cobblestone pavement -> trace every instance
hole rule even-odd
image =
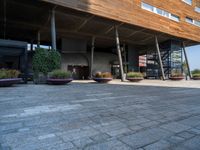
[[[163,149],[178,150],[196,150],[200,149],[200,89],[196,88],[164,87],[128,85],[101,84],[91,83],[87,84],[77,83],[73,83],[63,86],[33,85],[17,85],[16,87],[0,88],[0,149],[7,150],[75,150],[81,149],[90,150],[128,150],[132,149],[145,150],[159,150]]]

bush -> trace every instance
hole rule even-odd
[[[196,74],[191,75],[195,78],[200,78],[200,73],[196,73]]]
[[[200,69],[196,69],[192,71],[192,74],[200,74]]]
[[[130,72],[128,73],[127,74],[127,78],[143,78],[144,77],[142,73],[138,72]]]
[[[60,53],[54,50],[49,50],[41,48],[37,48],[33,57],[33,67],[34,73],[38,74],[39,73],[44,73],[42,74],[47,75],[49,71],[50,72],[56,69],[59,69],[61,65],[61,58]]]
[[[171,76],[172,77],[183,77],[183,73],[179,70],[173,70]]]
[[[95,74],[95,78],[112,78],[112,77],[111,73],[107,72],[102,72],[104,73],[100,72],[98,72]]]
[[[0,79],[14,78],[17,78],[19,76],[20,72],[17,70],[12,70],[0,69]]]
[[[59,70],[55,70],[49,73],[49,78],[54,79],[67,79],[72,77],[72,76],[71,72],[67,71]]]

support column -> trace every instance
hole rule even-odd
[[[37,47],[40,48],[40,31],[38,31],[37,36]]]
[[[187,55],[184,42],[182,42],[182,46],[185,58],[185,59],[187,66],[188,74],[191,80],[192,77],[189,64]]]
[[[115,32],[116,40],[116,44],[118,55],[119,62],[120,66],[121,80],[123,83],[125,81],[124,74],[123,66],[121,52],[120,48],[120,44],[119,37],[118,29],[115,25]]]
[[[92,72],[93,74],[93,70],[94,56],[95,42],[95,37],[92,37],[92,41],[91,50],[91,55],[90,68],[90,76],[91,80],[93,76]]]
[[[162,74],[163,81],[164,79],[165,81],[165,76],[163,66],[162,60],[160,52],[160,48],[159,47],[157,36],[155,36],[155,42],[158,55],[159,59],[160,66]]]
[[[55,10],[52,10],[51,21],[51,31],[52,45],[52,49],[56,50],[57,49],[56,44],[56,32],[55,19]]]

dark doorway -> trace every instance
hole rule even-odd
[[[89,67],[87,66],[75,66],[69,65],[68,68],[68,70],[72,72],[73,76],[74,79],[79,80],[84,80],[88,79],[89,75]]]

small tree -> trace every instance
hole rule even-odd
[[[33,57],[33,66],[34,76],[36,83],[41,83],[45,82],[45,78],[46,78],[48,73],[54,70],[59,69],[60,69],[61,65],[61,57],[59,52],[55,50],[50,50],[42,48],[37,48]],[[41,80],[39,76],[41,73],[46,77],[41,77]]]

